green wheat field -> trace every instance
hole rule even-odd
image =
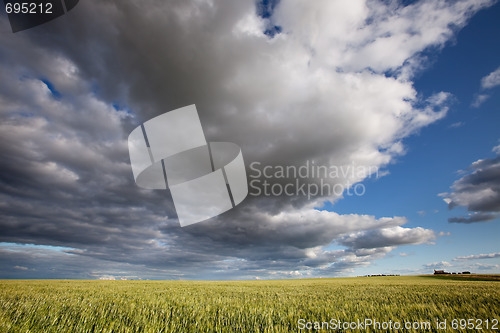
[[[210,282],[186,281],[116,281],[62,280],[0,280],[0,332],[286,332],[315,331],[348,332],[500,332],[500,285],[499,276],[440,277],[426,276],[395,276],[391,277],[371,277],[289,280]],[[379,325],[391,323],[392,328],[368,326],[342,329],[342,323],[351,325],[368,320]],[[399,329],[393,328],[396,323],[400,325]]]

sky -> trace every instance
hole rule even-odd
[[[238,280],[356,276],[371,274],[431,274],[435,268],[453,272],[500,273],[500,109],[500,3],[491,0],[349,1],[232,1],[228,0],[140,1],[111,1],[83,0],[67,14],[31,29],[12,33],[5,13],[0,18],[0,278],[139,279],[189,280]],[[207,141],[229,141],[241,146],[250,192],[244,201],[224,214],[181,228],[169,190],[146,190],[135,185],[126,140],[133,129],[157,115],[195,103]]]

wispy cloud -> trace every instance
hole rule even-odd
[[[490,95],[486,94],[477,94],[471,105],[471,106],[475,108],[479,108],[485,101],[489,99]]]
[[[497,214],[489,213],[481,213],[475,212],[466,216],[456,217],[452,217],[448,218],[448,222],[453,223],[467,223],[484,222],[493,220],[497,218],[498,216]]]
[[[500,257],[500,253],[491,253],[487,254],[470,255],[466,256],[460,256],[453,259],[455,261],[473,260],[482,259],[487,259],[498,258]]]
[[[16,266],[18,265],[14,266],[14,269],[23,271],[27,271],[28,269],[27,267],[23,266]]]
[[[498,264],[490,264],[478,263],[474,263],[470,266],[479,270],[493,270],[498,271],[498,270],[500,267],[500,265]]]
[[[500,85],[500,67],[486,76],[482,78],[481,83],[481,87],[484,89],[490,89]]]
[[[481,79],[481,88],[483,91],[486,90],[491,89],[499,85],[500,85],[500,67]],[[474,100],[471,104],[471,106],[475,108],[479,108],[484,102],[490,98],[490,94],[484,93],[477,93],[479,94],[475,94]]]
[[[462,122],[454,122],[456,123],[451,123],[453,124],[449,125],[449,128],[457,128],[461,127],[466,123]]]

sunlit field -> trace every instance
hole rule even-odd
[[[327,331],[372,332],[477,332],[481,326],[483,332],[500,331],[500,282],[494,278],[452,277],[415,276],[411,277],[372,277],[295,280],[209,282],[185,281],[95,281],[71,280],[0,280],[0,332],[261,332],[316,331],[314,327]],[[352,328],[360,323],[364,326]]]

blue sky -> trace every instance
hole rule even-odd
[[[436,269],[499,274],[500,148],[500,4],[492,0],[350,1],[266,1],[262,2],[186,1],[173,4],[145,1],[140,11],[133,1],[102,2],[91,0],[79,3],[70,13],[33,29],[0,35],[0,191],[0,278],[252,279],[300,278],[392,274],[424,274]],[[362,183],[366,192],[360,196],[248,195],[244,202],[224,214],[187,227],[181,227],[169,191],[143,190],[136,185],[131,170],[126,138],[140,124],[163,113],[195,103],[207,141],[233,142],[241,147],[249,179],[266,180],[278,187],[298,181],[308,185],[318,185],[318,177],[252,177],[251,163],[258,162],[261,167],[300,166],[312,161],[328,167],[378,169],[381,178],[347,175],[323,179],[330,186]],[[5,15],[0,23],[9,26]]]

